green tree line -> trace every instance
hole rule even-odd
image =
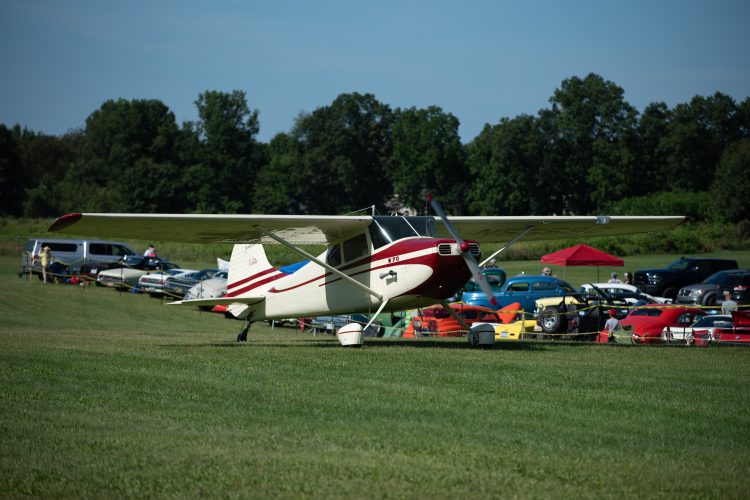
[[[42,217],[82,211],[119,212],[343,214],[374,204],[382,214],[400,205],[424,212],[423,189],[435,191],[450,213],[468,215],[598,214],[683,214],[700,221],[736,223],[750,218],[750,98],[738,103],[720,91],[709,97],[697,96],[670,109],[665,103],[651,103],[640,113],[624,99],[624,89],[596,74],[566,79],[550,98],[548,108],[487,124],[476,138],[465,144],[459,139],[459,119],[438,107],[393,109],[371,94],[343,93],[330,104],[297,116],[289,132],[279,133],[268,143],[259,142],[260,114],[249,106],[244,91],[205,91],[195,101],[199,119],[179,125],[170,109],[159,100],[108,100],[88,116],[83,127],[60,136],[41,134],[19,126],[0,125],[0,215]]]

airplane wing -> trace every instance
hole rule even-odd
[[[296,245],[313,245],[339,241],[357,233],[368,226],[372,219],[368,216],[336,216],[230,215],[178,214],[137,214],[75,213],[62,216],[53,223],[48,231],[74,235],[172,241],[195,243],[252,243],[275,244],[279,243],[265,235],[257,228],[261,227]]]
[[[372,221],[371,216],[250,215],[164,214],[137,214],[75,213],[62,216],[51,225],[48,231],[73,235],[187,242],[194,243],[253,243],[274,244],[278,242],[264,235],[260,228],[271,232],[295,245],[311,245],[331,243],[343,240],[367,227]],[[685,218],[681,216],[457,216],[448,218],[462,238],[488,242],[506,242],[530,228],[523,241],[562,239],[598,236],[611,236],[663,230],[673,227],[683,222]],[[442,220],[436,217],[438,231],[441,236],[451,237]]]
[[[523,237],[523,241],[533,241],[590,237],[612,236],[663,230],[679,225],[686,219],[682,216],[482,216],[476,217],[448,216],[461,238],[477,240],[483,242],[507,242],[529,228],[532,229]],[[451,237],[445,225],[441,223],[437,225],[439,235],[446,237]],[[442,220],[436,217],[436,222]]]

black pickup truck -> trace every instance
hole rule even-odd
[[[739,268],[736,260],[707,258],[690,258],[682,257],[662,269],[656,269],[640,270],[635,272],[633,284],[644,292],[656,296],[662,296],[675,300],[679,289],[685,286],[701,282],[709,276],[719,271]]]

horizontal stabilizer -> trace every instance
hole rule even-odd
[[[171,302],[167,305],[198,306],[232,305],[236,303],[248,305],[253,305],[263,301],[266,298],[261,296],[251,297],[243,296],[245,297],[224,297],[204,299],[195,299]]]

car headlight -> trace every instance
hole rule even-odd
[[[694,289],[690,291],[690,295],[693,296],[699,296],[703,294],[703,290],[701,289]]]

